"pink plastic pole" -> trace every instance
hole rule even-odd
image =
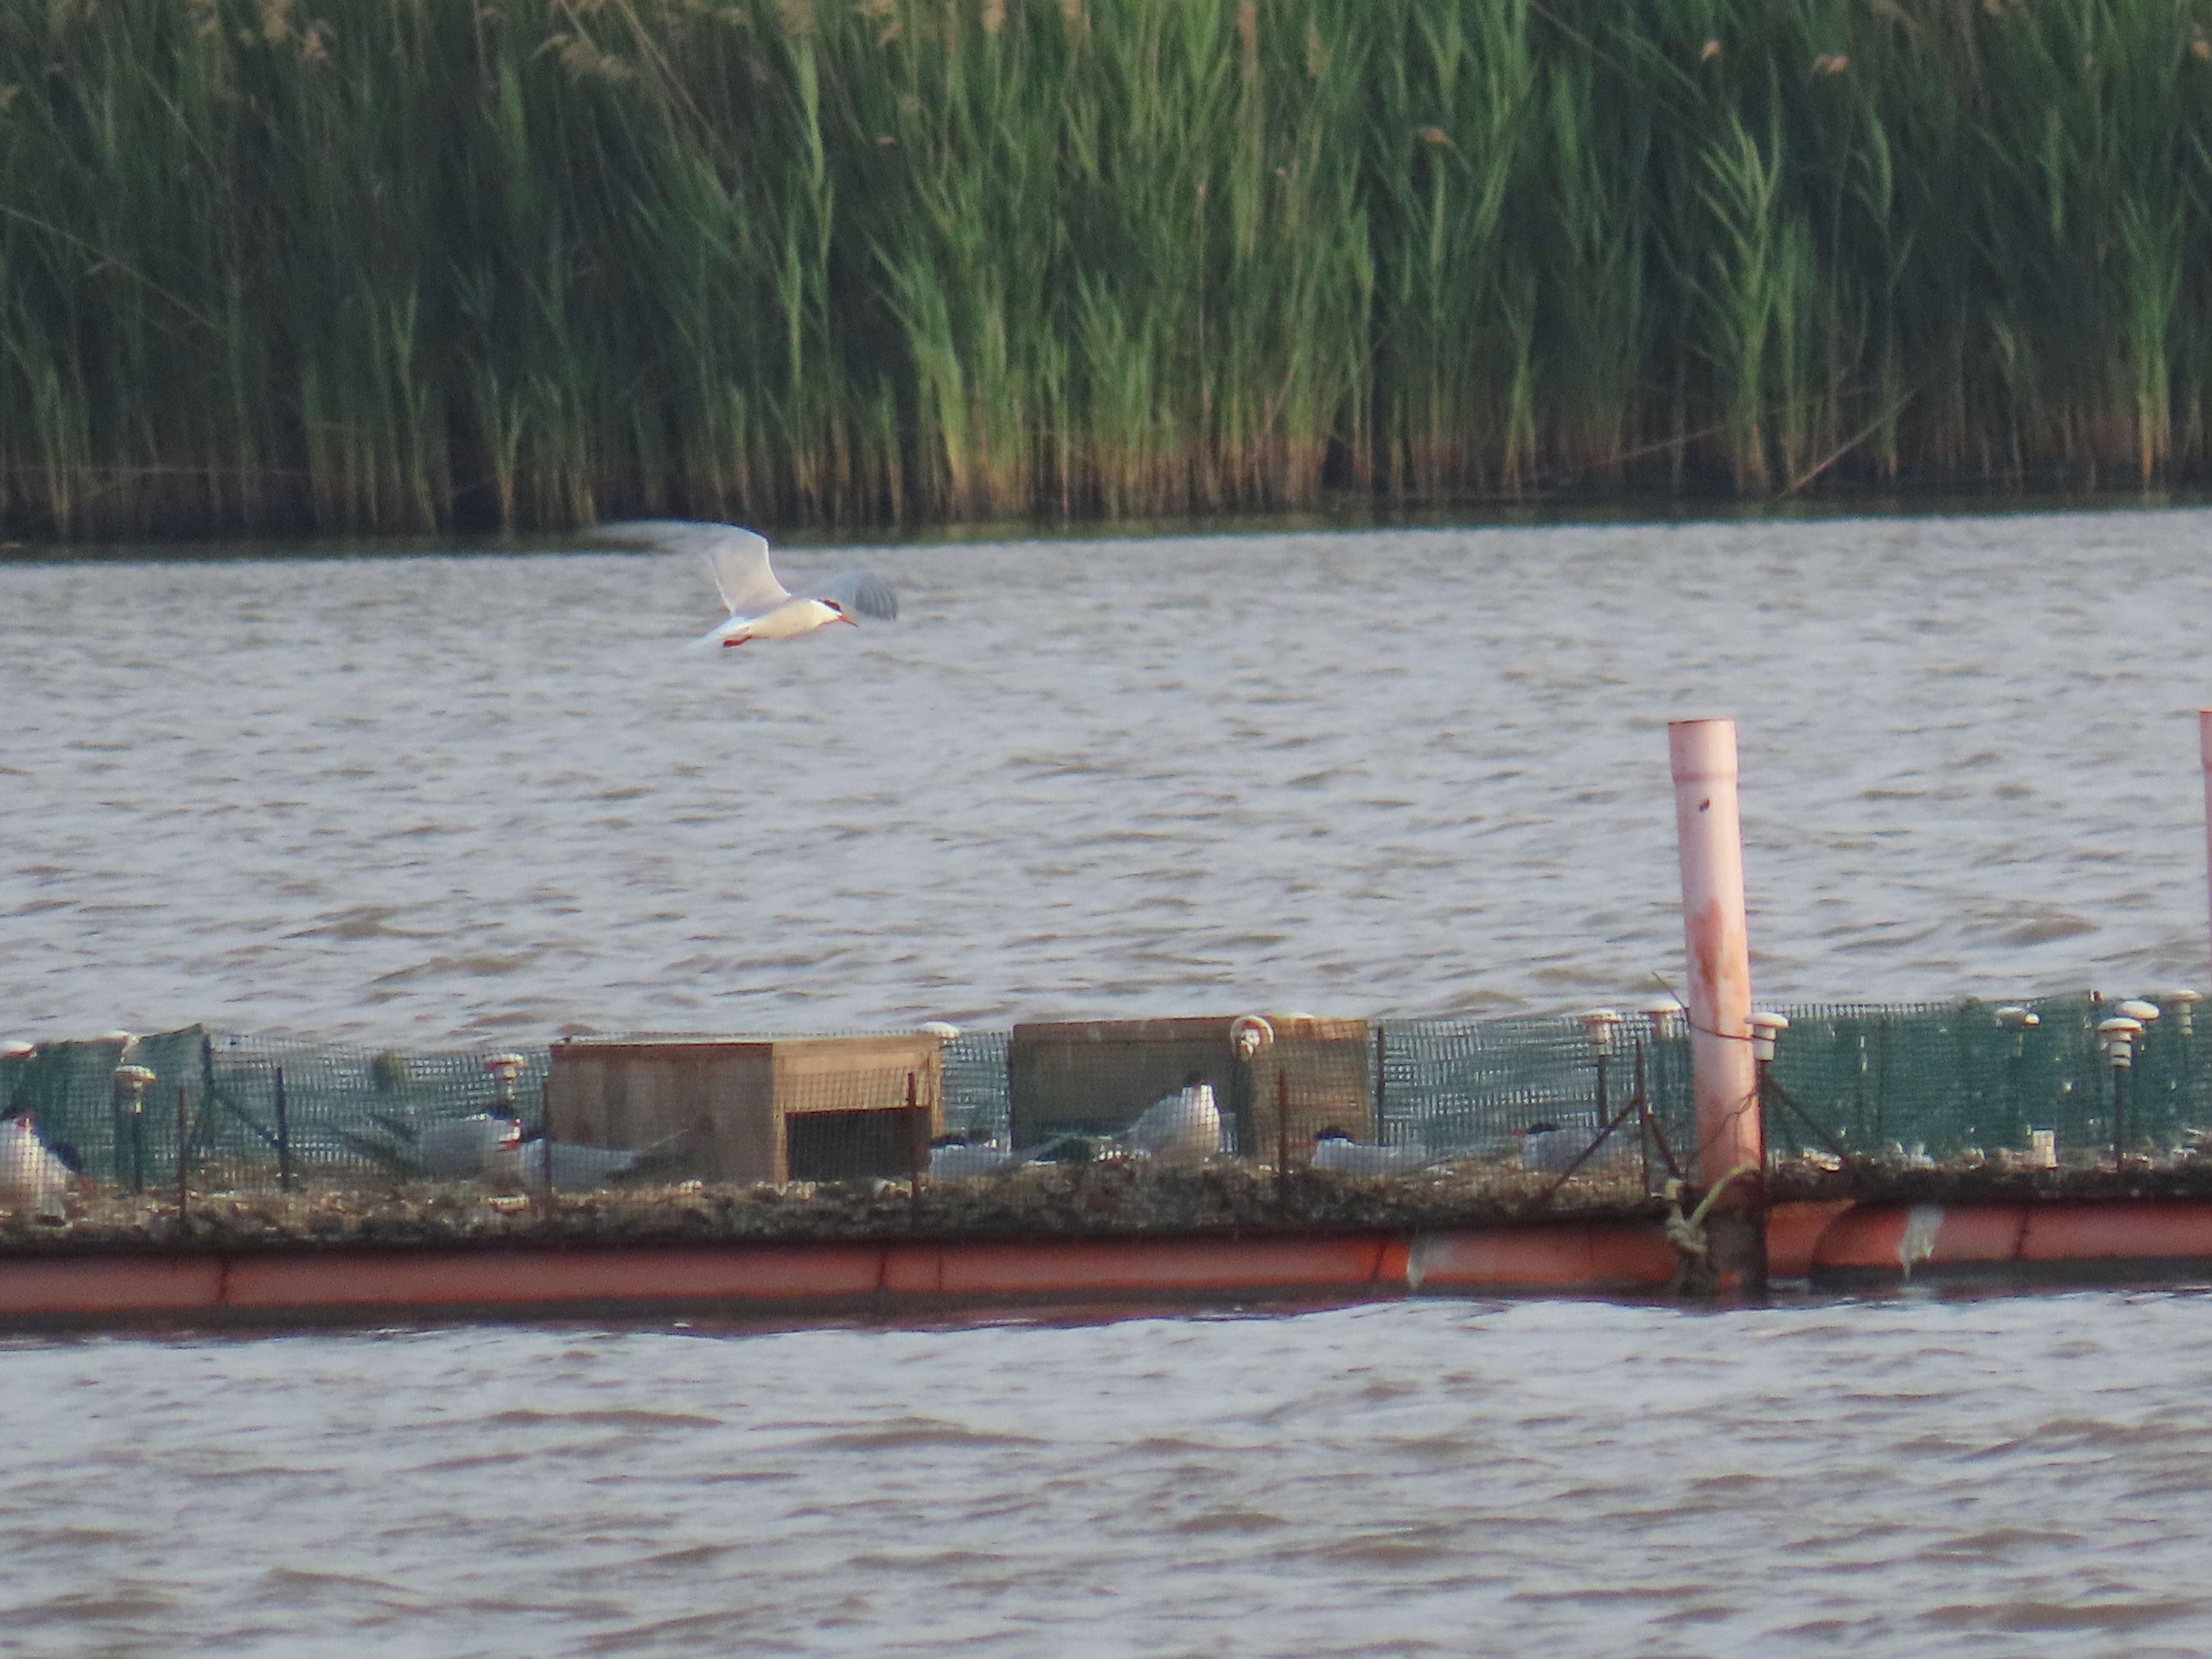
[[[1670,761],[1676,799],[1699,1176],[1711,1183],[1741,1164],[1764,1168],[1755,1066],[1750,1036],[1751,995],[1737,786],[1738,767],[1735,724],[1730,720],[1674,721],[1669,727]]]
[[[2208,853],[2208,873],[2212,875],[2212,708],[2199,710],[2200,753],[2204,771],[2207,808]]]

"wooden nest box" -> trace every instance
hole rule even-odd
[[[942,1127],[940,1042],[932,1035],[850,1037],[571,1039],[553,1045],[546,1091],[548,1130],[556,1140],[653,1152],[672,1177],[735,1184],[907,1176],[927,1167],[930,1140]]]
[[[1224,1017],[1017,1024],[1011,1036],[1008,1065],[1012,1128],[1016,1146],[1032,1146],[1064,1133],[1109,1137],[1124,1131],[1148,1106],[1182,1088],[1193,1073],[1213,1089],[1231,1152],[1273,1162],[1282,1149],[1294,1164],[1309,1158],[1316,1133],[1333,1127],[1365,1142],[1376,1139],[1369,1024],[1364,1020],[1267,1015],[1274,1039],[1246,1060],[1232,1036],[1233,1016]]]

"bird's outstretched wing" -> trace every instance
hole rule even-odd
[[[694,552],[705,558],[725,605],[734,617],[752,617],[773,610],[791,597],[771,569],[768,541],[754,532],[732,525],[708,521],[639,520],[600,526],[591,532],[594,538],[614,545],[649,547],[673,552]]]
[[[893,588],[869,570],[854,570],[842,573],[803,587],[799,597],[835,600],[846,611],[872,620],[892,621],[898,617],[898,602]]]

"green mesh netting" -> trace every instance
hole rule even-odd
[[[1990,1003],[1785,1007],[1790,1023],[1773,1062],[1767,1143],[1777,1157],[1811,1149],[1935,1158],[2027,1148],[2032,1130],[2051,1130],[2068,1158],[2178,1146],[2188,1131],[2212,1123],[2206,1034],[2179,1004],[2148,1025],[2130,1068],[2115,1073],[2098,1044],[2095,1028],[2113,1005],[2081,996],[2028,1000],[2004,1011]],[[548,1049],[518,1049],[525,1067],[508,1091],[483,1066],[492,1048],[401,1053],[210,1033],[197,1028],[139,1039],[127,1058],[155,1074],[132,1112],[113,1079],[123,1050],[116,1041],[56,1042],[0,1065],[0,1107],[27,1109],[49,1142],[68,1143],[94,1180],[136,1189],[176,1181],[179,1091],[195,1186],[409,1176],[410,1148],[423,1130],[510,1103],[534,1133]],[[1380,1140],[1454,1154],[1509,1155],[1517,1133],[1545,1122],[1589,1138],[1643,1087],[1666,1141],[1682,1157],[1692,1145],[1688,1040],[1639,1015],[1619,1026],[1603,1062],[1577,1018],[1380,1021],[1368,1079]],[[980,1142],[1009,1133],[1008,1033],[965,1032],[942,1050],[945,1128]],[[1632,1121],[1619,1133],[1623,1148],[1644,1146]]]
[[[1786,1011],[1793,1024],[1779,1042],[1772,1074],[1790,1103],[1769,1106],[1769,1150],[1787,1151],[1821,1144],[1814,1125],[1843,1150],[1878,1155],[1894,1148],[1942,1158],[1975,1150],[2025,1149],[2032,1130],[2052,1130],[2064,1151],[2169,1149],[2189,1129],[2206,1123],[2204,1032],[2182,1006],[2148,1024],[2130,1067],[2116,1072],[2098,1043],[2096,1026],[2118,1011],[2109,1001],[2081,996],[2025,1000],[2000,1019],[2000,1006],[1979,1001],[1901,1006],[1820,1006]]]
[[[117,1041],[54,1042],[0,1070],[0,1089],[8,1107],[27,1110],[47,1142],[71,1147],[91,1178],[132,1188],[175,1182],[181,1092],[185,1139],[191,1151],[195,1179],[251,1184],[284,1175],[406,1174],[407,1149],[422,1128],[484,1111],[500,1097],[500,1085],[483,1066],[492,1050],[416,1052],[337,1048],[321,1044],[211,1033],[195,1028],[138,1039],[126,1055]],[[526,1063],[510,1096],[527,1120],[533,1118],[549,1054],[539,1048],[519,1051]],[[154,1072],[133,1111],[113,1080],[119,1062]]]

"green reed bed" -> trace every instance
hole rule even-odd
[[[1656,488],[1771,497],[1841,483],[2166,484],[2212,472],[2212,0],[9,0],[0,11],[0,506],[10,534],[570,525],[609,514],[684,513],[789,523],[1303,506],[1345,489],[1395,499]]]

